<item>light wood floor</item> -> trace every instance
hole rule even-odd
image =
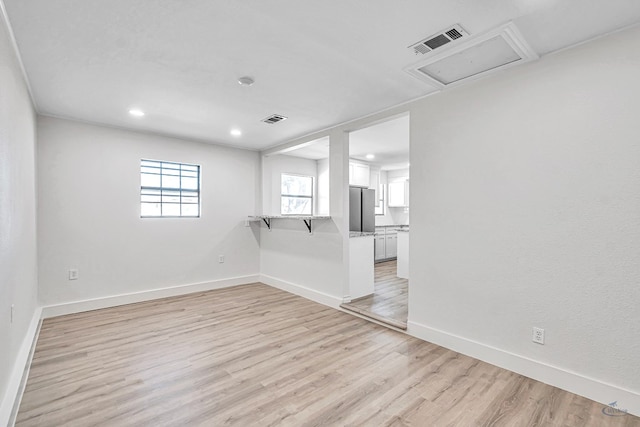
[[[375,264],[375,290],[373,295],[356,300],[342,305],[342,307],[402,329],[407,329],[406,323],[408,316],[408,280],[397,277],[397,261],[393,260]]]
[[[18,419],[17,426],[320,426],[614,426],[640,426],[640,419],[627,415],[614,418],[603,414],[603,405],[344,313],[261,284],[254,284],[47,319],[43,322]]]

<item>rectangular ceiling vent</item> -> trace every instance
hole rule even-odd
[[[463,37],[462,41],[453,45],[449,48],[437,51],[405,69],[410,74],[437,89],[482,77],[490,73],[533,60],[538,58],[536,52],[531,48],[513,23],[509,23],[481,34],[470,37]]]
[[[287,117],[281,115],[275,114],[272,115],[262,120],[262,122],[269,124],[274,124],[287,119]]]
[[[458,23],[452,27],[443,31],[439,32],[408,47],[413,50],[416,55],[420,54],[423,55],[429,53],[429,52],[451,42],[469,35]]]

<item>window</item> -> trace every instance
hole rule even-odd
[[[281,215],[312,215],[313,197],[313,177],[287,174],[281,174]]]
[[[200,166],[187,164],[141,159],[141,190],[140,194],[141,210],[141,217],[200,217]]]

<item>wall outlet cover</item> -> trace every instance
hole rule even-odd
[[[544,329],[536,327],[533,327],[533,332],[532,341],[536,343],[544,345]]]

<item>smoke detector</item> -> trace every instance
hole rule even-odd
[[[238,83],[243,86],[250,86],[254,84],[254,82],[255,82],[253,78],[247,76],[243,76],[238,79]]]

